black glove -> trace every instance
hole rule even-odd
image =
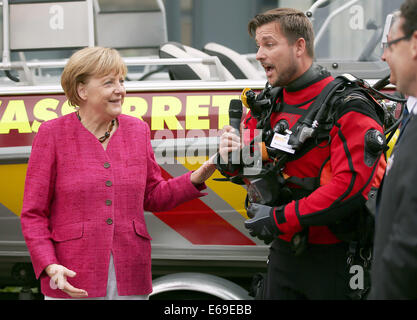
[[[230,159],[231,153],[229,155],[229,159],[228,163],[224,163],[223,159],[221,158],[220,153],[217,153],[217,157],[216,155],[214,162],[215,160],[216,169],[224,176],[228,178],[230,178],[232,174],[236,174],[241,170],[242,166],[241,164],[232,164]]]
[[[255,236],[262,240],[267,244],[271,243],[277,236],[281,233],[276,224],[273,215],[273,207],[263,205],[254,203],[247,208],[247,213],[250,218],[244,222],[245,228],[248,229],[251,236]]]

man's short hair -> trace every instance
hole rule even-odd
[[[401,16],[402,18],[403,16],[404,20],[402,27],[405,36],[410,38],[414,32],[415,31],[417,30],[417,0],[406,0],[401,6],[400,11],[401,9]]]
[[[255,37],[256,29],[261,26],[273,22],[278,22],[281,31],[290,44],[294,44],[297,39],[304,38],[308,55],[312,58],[314,58],[314,34],[313,27],[310,21],[303,12],[292,8],[276,8],[257,15],[249,22],[248,27],[249,34],[253,37]]]

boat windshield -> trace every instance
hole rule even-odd
[[[396,10],[398,10],[404,0],[327,0],[325,1],[317,1],[306,13],[312,21],[315,33],[315,57],[318,62],[336,73],[342,73],[346,70],[352,70],[357,72],[357,76],[368,76],[373,73],[376,78],[382,77],[389,72],[387,64],[381,60],[382,51],[381,42],[383,34],[386,16]]]

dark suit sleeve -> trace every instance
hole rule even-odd
[[[383,252],[381,262],[381,274],[386,274],[389,281],[382,279],[379,284],[375,284],[378,292],[378,286],[382,295],[381,298],[410,299],[417,299],[417,204],[416,194],[407,194],[398,209],[407,211],[400,220],[394,223],[388,244]],[[413,177],[417,178],[416,173]]]
[[[417,140],[416,121],[412,128],[406,128],[411,130],[404,132],[400,147],[394,155],[394,161],[385,179],[387,183],[389,177],[392,182],[389,187],[384,183],[381,201],[384,210],[377,218],[377,225],[382,224],[375,236],[375,242],[378,246],[377,255],[373,267],[376,271],[372,273],[372,289],[370,299],[417,299],[417,191],[416,187],[417,173],[415,145]]]

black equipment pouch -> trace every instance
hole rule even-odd
[[[299,256],[300,255],[307,249],[308,245],[308,238],[309,228],[307,227],[302,229],[304,230],[297,233],[292,237],[290,245],[292,251],[295,256]]]
[[[349,295],[350,299],[355,300],[365,300],[370,291],[371,283],[370,275],[372,256],[372,245],[364,245],[357,241],[351,241],[348,248],[347,255],[347,268],[350,275],[349,287],[350,289]]]
[[[364,204],[361,209],[356,211],[338,223],[328,225],[329,229],[341,240],[348,244],[348,248],[346,258],[347,271],[350,275],[349,288],[350,288],[349,297],[353,300],[364,300],[369,292],[370,288],[370,271],[373,251],[374,223],[374,215]]]
[[[245,182],[247,186],[247,200],[251,203],[256,203],[271,206],[275,206],[285,204],[292,200],[292,194],[289,188],[285,185],[286,181],[280,172],[276,172],[273,170],[266,170],[265,173],[255,178],[246,178]]]
[[[265,296],[265,289],[266,277],[266,273],[257,273],[253,276],[249,292],[249,296],[253,296],[255,300],[263,300]]]
[[[248,179],[247,188],[248,201],[251,203],[256,203],[264,205],[270,205],[276,202],[276,198],[277,198],[281,188],[280,187],[281,183],[280,183],[276,174],[272,173],[259,178],[252,179]]]

